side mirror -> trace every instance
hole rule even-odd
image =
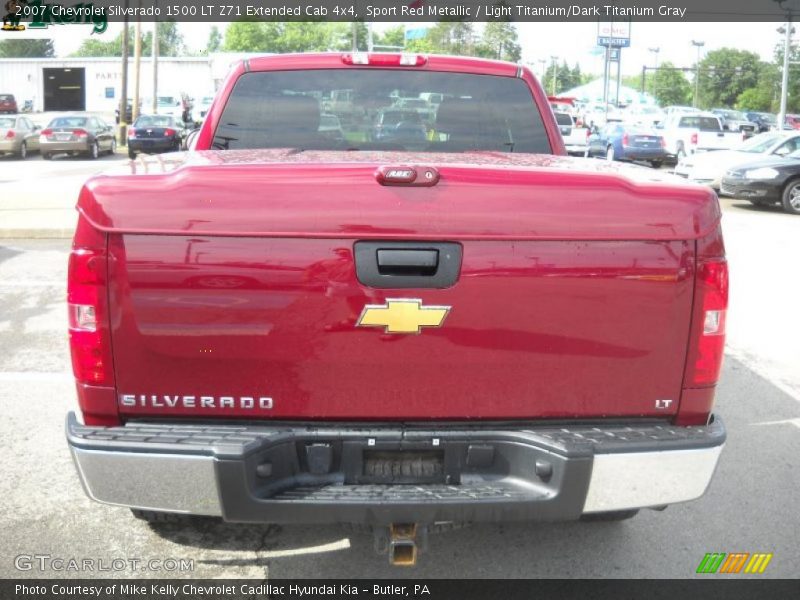
[[[189,132],[185,139],[184,149],[189,150],[194,150],[194,145],[196,142],[200,129],[193,129],[193,130]]]

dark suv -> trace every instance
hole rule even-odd
[[[8,113],[15,114],[18,112],[18,107],[15,99],[13,95],[9,94],[0,94],[0,112],[4,113]]]

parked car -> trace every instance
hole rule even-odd
[[[741,164],[751,162],[761,157],[776,156],[785,156],[800,149],[800,132],[767,132],[750,138],[731,150],[724,150],[708,153],[695,154],[684,158],[676,166],[674,173],[698,183],[708,185],[715,189],[719,189],[722,178],[727,171]]]
[[[589,128],[579,127],[576,126],[576,121],[573,116],[565,112],[555,112],[554,114],[567,151],[571,155],[580,156],[584,156],[587,148],[587,140],[589,132]]]
[[[63,153],[74,155],[86,154],[89,158],[95,159],[103,152],[114,153],[116,149],[116,142],[112,125],[108,125],[98,117],[86,114],[72,114],[57,117],[51,120],[47,127],[40,132],[39,142],[41,155],[45,159],[51,159],[54,154]]]
[[[155,153],[175,151],[180,151],[182,147],[182,142],[186,132],[183,122],[168,115],[141,115],[128,130],[127,139],[128,154],[129,158],[134,159],[137,153]]]
[[[9,94],[0,94],[0,113],[16,114],[18,112],[17,107],[17,102],[13,95]]]
[[[320,135],[337,142],[343,142],[345,138],[344,132],[339,118],[335,115],[327,113],[322,113],[320,116],[320,123],[318,131]]]
[[[649,105],[631,105],[622,112],[623,121],[634,124],[638,124],[647,127],[654,127],[665,120],[666,116],[664,111],[657,106]]]
[[[653,130],[630,125],[623,123],[610,123],[602,128],[597,128],[588,136],[586,153],[586,157],[603,156],[610,161],[617,160],[648,161],[653,167],[658,168],[669,158],[663,137]]]
[[[18,112],[18,108],[17,103],[14,96],[10,94],[0,94],[0,113],[5,113],[14,114]]]
[[[185,123],[191,122],[191,112],[192,104],[190,99],[184,95],[157,95],[156,110],[157,114],[170,116]],[[150,111],[153,107],[152,97],[145,100],[142,107],[145,110]]]
[[[420,98],[409,98],[401,97],[396,100],[395,105],[398,108],[406,110],[413,110],[417,112],[425,123],[433,123],[436,115],[436,110],[438,105],[433,105],[426,101]]]
[[[675,105],[671,105],[666,107],[663,109],[666,117],[671,117],[677,114],[683,115],[688,114],[696,114],[703,111],[695,107],[683,106]]]
[[[800,215],[800,150],[784,157],[772,157],[741,164],[727,171],[721,180],[720,195],[745,199],[757,206],[780,204],[787,213]]]
[[[773,114],[761,112],[751,112],[753,111],[744,113],[748,120],[756,124],[760,133],[778,129],[777,124],[777,117]]]
[[[41,128],[33,123],[26,116],[0,116],[0,155],[15,155],[24,160],[30,152],[38,151],[39,147],[39,131]]]
[[[670,115],[657,127],[665,139],[668,152],[678,160],[695,153],[716,150],[729,149],[739,144],[744,138],[744,134],[724,131],[718,115],[708,112],[685,113],[675,112]]]
[[[620,121],[623,119],[621,111],[612,104],[593,103],[586,106],[582,115],[581,120],[582,124],[590,127],[595,126],[600,127],[605,126],[607,122],[614,121]]]
[[[785,125],[792,129],[800,129],[800,115],[792,114],[787,114],[785,118]]]
[[[205,118],[210,107],[213,102],[214,98],[213,96],[205,96],[201,98],[198,106],[199,114],[201,120]]]
[[[422,116],[415,110],[403,109],[391,107],[379,110],[376,116],[372,130],[372,141],[425,141],[427,133]]]
[[[759,126],[754,122],[750,121],[743,112],[737,110],[727,109],[712,109],[712,113],[716,115],[720,118],[723,130],[734,132],[743,132],[746,138],[756,134]]]

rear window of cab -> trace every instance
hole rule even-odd
[[[524,153],[552,153],[541,115],[526,83],[518,78],[489,75],[394,69],[321,69],[317,70],[249,72],[239,77],[227,101],[214,135],[212,147],[218,149],[284,148],[334,150],[382,150],[426,152],[452,152],[485,151]],[[319,134],[321,122],[334,115],[341,123],[344,139],[335,140]]]

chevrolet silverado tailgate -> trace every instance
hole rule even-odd
[[[95,180],[84,193],[80,209],[97,227],[109,232],[111,325],[116,384],[123,415],[181,415],[295,419],[515,419],[549,417],[665,416],[677,408],[685,359],[693,291],[694,240],[719,219],[716,201],[702,188],[631,179],[637,173],[603,165],[588,173],[571,172],[571,159],[552,157],[414,157],[442,178],[432,187],[389,187],[376,181],[376,167],[398,164],[398,156],[362,156],[350,163],[333,164],[312,152],[294,159],[269,151],[255,161],[251,153],[211,156],[205,164],[146,174]],[[408,249],[422,254],[383,253],[384,259],[401,263],[376,285],[357,270],[356,248],[366,243],[360,261],[377,261],[378,252]],[[433,250],[439,261],[458,260],[453,281],[442,284],[434,277],[437,267],[421,265]],[[418,333],[392,332],[392,322],[401,308],[420,326]],[[446,311],[431,322],[425,309]],[[365,307],[378,310],[364,322]]]

